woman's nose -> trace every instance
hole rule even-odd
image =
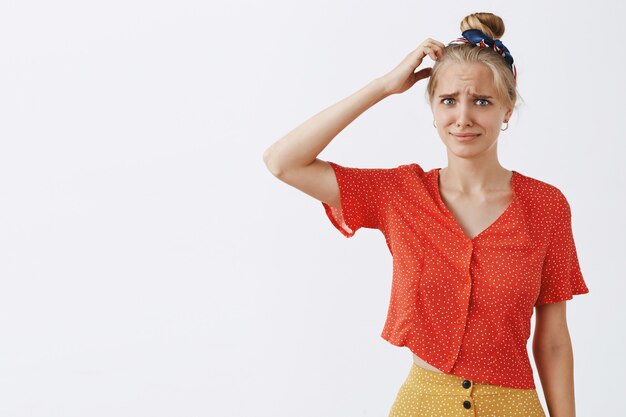
[[[470,125],[472,124],[472,118],[471,109],[466,105],[462,104],[458,106],[457,121],[457,126],[461,126]]]

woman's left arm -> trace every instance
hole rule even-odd
[[[566,300],[561,302],[545,304],[536,307],[536,317],[532,348],[535,362],[543,390],[550,417],[575,417],[575,403],[573,365],[573,351],[566,319]]]

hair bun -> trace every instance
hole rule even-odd
[[[478,29],[495,40],[500,39],[503,35],[505,31],[504,21],[498,16],[492,13],[484,12],[478,12],[467,16],[463,19],[460,25],[461,32],[471,29]]]

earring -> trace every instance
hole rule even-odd
[[[436,129],[437,128],[436,123],[435,119],[434,121],[433,119],[433,125]]]
[[[508,129],[508,121],[504,122],[506,123],[506,127],[503,129],[500,130],[503,131],[504,131]]]

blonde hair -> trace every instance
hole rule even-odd
[[[491,71],[497,95],[505,107],[513,109],[517,101],[516,80],[510,66],[501,55],[492,49],[480,47],[470,43],[454,44],[446,47],[442,58],[436,61],[432,68],[426,89],[427,101],[432,104],[437,84],[438,75],[443,67],[452,64],[478,63],[486,65]],[[500,17],[494,14],[485,12],[480,12],[465,16],[460,25],[461,32],[471,29],[477,29],[496,40],[501,38],[505,30],[504,22]]]

